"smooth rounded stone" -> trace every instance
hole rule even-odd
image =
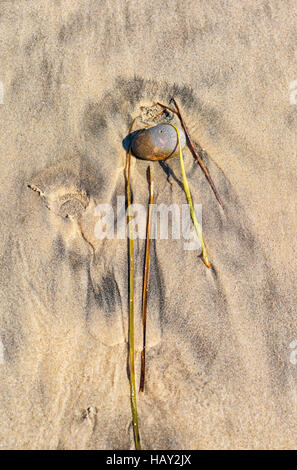
[[[131,150],[133,155],[139,158],[147,160],[161,160],[178,155],[178,142],[176,130],[170,125],[160,124],[153,127],[137,131],[135,136],[132,141]],[[184,148],[186,144],[186,137],[184,131],[178,127],[180,134],[181,147]]]

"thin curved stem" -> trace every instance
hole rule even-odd
[[[129,238],[129,361],[130,383],[130,394],[132,417],[133,432],[136,451],[141,449],[139,432],[138,417],[136,392],[135,373],[135,357],[134,334],[134,256],[134,243],[133,224],[131,206],[130,174],[131,159],[130,147],[126,157],[126,195],[127,203]]]
[[[173,97],[171,100],[175,106],[177,111],[173,110],[172,108],[165,105],[159,102],[156,103],[161,107],[170,111],[178,116],[185,133],[188,140],[189,146],[191,151],[204,173],[214,193],[217,200],[222,207],[224,207],[222,200],[211,177],[209,172],[198,152],[196,149],[194,144],[191,138],[188,130],[184,120],[182,116],[178,105],[175,99]]]
[[[201,244],[202,252],[202,259],[205,265],[209,268],[212,268],[208,260],[207,252],[206,247],[203,240],[202,231],[200,226],[197,220],[192,200],[188,183],[185,170],[182,152],[179,129],[171,123],[166,124],[172,126],[176,130],[178,141],[179,153],[180,163],[183,180],[184,189],[186,194],[190,210],[191,217],[198,236],[200,240]]]
[[[143,292],[142,301],[142,313],[143,335],[143,348],[141,354],[141,369],[140,384],[139,391],[142,392],[144,391],[145,380],[146,340],[146,330],[147,308],[147,297],[149,278],[150,252],[150,237],[152,214],[153,210],[154,198],[154,183],[152,171],[150,165],[148,168],[149,196],[149,204],[147,220],[146,237],[145,261],[144,270]]]

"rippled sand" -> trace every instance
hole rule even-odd
[[[296,2],[266,1],[186,1],[55,1],[2,2],[0,22],[1,57],[0,78],[5,96],[0,106],[1,124],[0,216],[1,220],[0,363],[0,446],[7,449],[133,449],[127,368],[128,280],[126,240],[96,240],[94,208],[100,203],[110,203],[116,208],[117,196],[123,196],[125,153],[122,144],[132,120],[143,106],[176,97],[192,136],[205,150],[204,158],[226,207],[221,210],[199,166],[195,163],[189,151],[185,151],[185,163],[194,201],[202,204],[204,235],[213,269],[207,270],[195,252],[183,250],[183,240],[158,240],[152,244],[147,334],[147,384],[145,393],[138,398],[142,447],[151,449],[296,448],[297,366],[294,362],[297,336],[296,309],[296,140],[297,106],[294,102],[294,82],[297,78]],[[167,168],[153,162],[157,204],[186,203],[178,159],[171,159]],[[138,382],[141,344],[141,301],[144,240],[136,242],[136,341]],[[135,203],[147,204],[146,162],[132,159],[132,185]]]

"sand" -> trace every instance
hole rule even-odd
[[[199,166],[185,149],[185,164],[194,201],[202,204],[204,236],[213,270],[207,270],[195,252],[183,250],[183,240],[158,240],[152,242],[147,334],[147,376],[145,393],[138,397],[141,438],[143,449],[296,449],[297,395],[297,366],[294,362],[297,336],[296,311],[296,140],[297,108],[293,94],[297,71],[296,2],[292,1],[140,1],[35,1],[1,2],[0,22],[1,54],[0,80],[3,85],[3,102],[0,106],[1,128],[0,216],[1,220],[0,362],[0,447],[6,449],[133,449],[127,368],[128,280],[126,240],[96,240],[94,208],[101,203],[116,205],[117,196],[124,196],[125,151],[122,142],[141,107],[176,97],[193,139],[205,150],[204,159],[224,202],[224,210],[220,208]],[[171,159],[167,169],[153,162],[156,203],[185,204],[178,159]],[[144,240],[136,241],[136,373],[139,381],[141,338],[141,301]],[[148,196],[146,174],[147,163],[132,158],[133,201],[146,205]]]

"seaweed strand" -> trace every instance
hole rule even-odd
[[[180,133],[177,127],[170,123],[166,124],[172,126],[176,130],[178,142],[180,162],[181,169],[183,180],[183,184],[184,188],[187,198],[190,210],[191,217],[198,236],[200,240],[201,244],[202,252],[202,259],[205,265],[209,268],[212,268],[208,260],[207,252],[206,247],[203,240],[202,231],[200,226],[197,220],[192,200],[188,183],[185,170],[180,139]]]
[[[154,182],[151,167],[150,165],[148,168],[149,196],[149,206],[147,219],[146,236],[146,246],[145,255],[144,276],[143,286],[142,307],[142,314],[143,336],[143,348],[141,354],[141,369],[140,384],[139,391],[142,392],[144,391],[145,376],[145,364],[146,342],[146,330],[147,308],[147,298],[149,275],[150,253],[150,234],[152,215],[154,200]]]
[[[175,99],[173,97],[171,100],[175,106],[177,111],[175,111],[171,108],[159,102],[156,103],[164,109],[167,109],[177,115],[179,118],[185,133],[188,140],[189,146],[192,153],[196,159],[204,173],[214,193],[217,200],[222,207],[224,207],[222,200],[217,190],[208,170],[199,154],[196,149],[191,138],[188,130],[184,120],[182,116],[178,105]]]
[[[139,432],[138,417],[136,392],[135,373],[135,357],[134,334],[134,278],[135,274],[134,265],[135,264],[134,257],[134,243],[133,224],[131,206],[130,172],[131,163],[131,159],[130,146],[126,156],[126,167],[125,171],[126,181],[126,198],[127,202],[128,224],[129,248],[128,250],[129,254],[129,362],[130,384],[130,394],[132,418],[133,432],[136,451],[141,449]],[[131,127],[133,126],[133,120]]]

